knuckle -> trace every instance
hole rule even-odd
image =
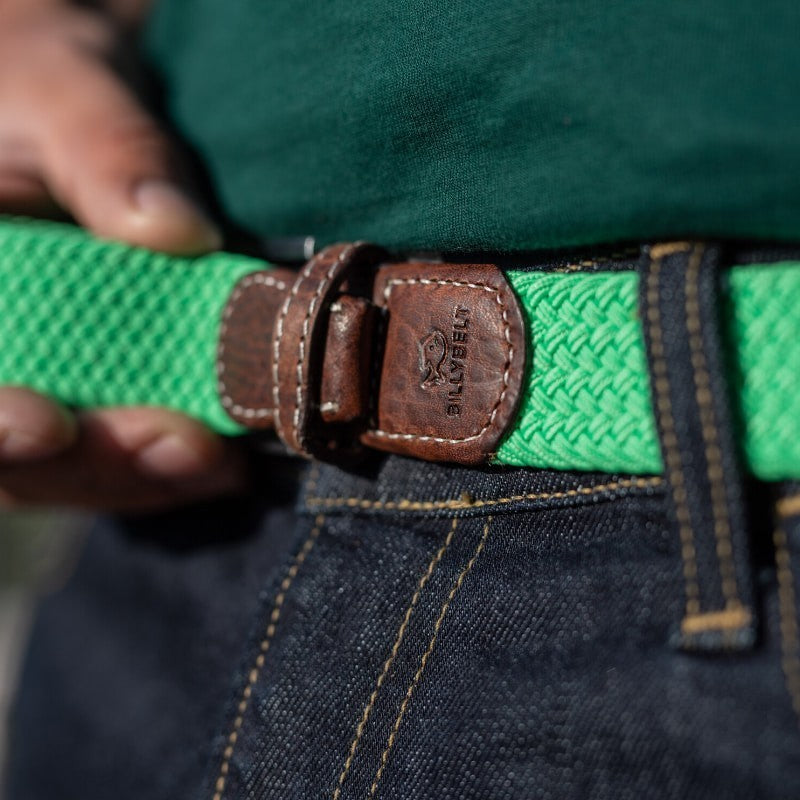
[[[166,139],[154,121],[142,114],[132,113],[123,117],[109,120],[102,133],[104,138],[109,144],[117,147],[122,146],[128,149],[146,152],[165,152],[167,148]]]
[[[130,115],[109,119],[96,129],[96,141],[92,143],[93,156],[98,163],[111,164],[114,169],[120,169],[125,172],[152,168],[160,172],[166,168],[171,170],[176,164],[171,145],[156,123],[143,114],[131,113]]]

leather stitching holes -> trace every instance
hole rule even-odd
[[[221,398],[222,405],[232,414],[250,419],[262,419],[273,415],[273,408],[243,406],[235,402],[231,396],[225,381],[225,342],[230,318],[238,301],[247,290],[255,286],[260,286],[282,292],[286,290],[285,282],[264,274],[253,274],[245,278],[235,289],[225,309],[220,329],[219,342],[217,352],[218,376],[218,392]]]
[[[460,287],[492,292],[502,311],[503,326],[507,349],[506,361],[503,374],[502,387],[500,394],[490,413],[488,420],[476,434],[457,439],[410,433],[391,432],[380,429],[373,429],[368,432],[382,438],[424,441],[431,441],[442,444],[458,444],[478,440],[491,428],[508,390],[510,371],[514,356],[514,348],[511,338],[511,331],[508,315],[508,311],[503,299],[501,290],[488,284],[439,279],[412,278],[408,279],[390,279],[384,290],[384,298],[388,306],[393,288],[398,285],[439,285]]]
[[[282,440],[284,439],[282,422],[280,417],[279,372],[280,349],[283,335],[284,322],[293,298],[297,296],[301,282],[309,277],[314,261],[309,261],[301,275],[295,282],[290,292],[283,303],[277,320],[273,345],[273,361],[272,365],[273,379],[273,402],[274,406],[273,413],[276,431]]]

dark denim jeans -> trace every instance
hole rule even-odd
[[[235,798],[496,798],[800,798],[800,650],[793,571],[800,552],[800,529],[791,504],[776,535],[770,520],[774,486],[757,490],[765,509],[752,533],[752,562],[759,601],[758,640],[749,649],[711,654],[678,649],[674,633],[685,600],[680,547],[666,518],[666,490],[659,479],[526,470],[467,470],[390,457],[354,472],[327,466],[311,468],[301,484],[285,461],[265,466],[264,493],[250,504],[223,505],[146,522],[108,523],[92,537],[72,582],[42,606],[16,707],[9,797],[13,800]]]

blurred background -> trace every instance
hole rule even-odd
[[[1,786],[6,751],[8,714],[16,680],[21,665],[28,633],[37,599],[44,594],[57,590],[68,578],[74,568],[90,523],[90,518],[70,513],[29,512],[0,513],[0,782]]]

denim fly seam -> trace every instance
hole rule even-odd
[[[417,712],[416,695],[426,684],[428,666],[437,658],[447,661],[453,644],[441,641],[451,615],[458,612],[459,595],[476,565],[488,539],[491,522],[489,518],[474,520],[431,519],[427,529],[438,534],[433,543],[437,546],[446,530],[446,537],[426,566],[410,600],[406,597],[399,603],[392,622],[386,628],[393,634],[385,640],[383,655],[387,657],[358,721],[353,741],[343,751],[346,757],[343,768],[331,789],[330,797],[374,797],[385,792],[382,787],[384,774],[395,766],[395,752],[402,763],[409,750],[404,722]],[[389,792],[398,783],[390,779]]]
[[[419,601],[422,592],[434,571],[449,547],[455,534],[458,522],[458,518],[454,518],[449,532],[443,544],[432,558],[421,578],[409,605],[403,617],[390,653],[385,662],[357,726],[353,740],[348,750],[347,758],[337,780],[337,785],[333,794],[333,800],[339,800],[344,782],[353,763],[357,748],[365,729],[381,688],[393,664],[402,643],[412,615]]]
[[[453,600],[477,562],[488,540],[492,518],[488,517],[483,527],[483,533],[470,559],[458,575],[443,605],[434,625],[433,633],[427,648],[420,659],[418,667],[410,684],[404,696],[380,759],[378,768],[370,788],[369,796],[370,800],[375,797],[379,784],[409,705],[413,695],[422,678],[427,664],[435,647],[446,616]]]

